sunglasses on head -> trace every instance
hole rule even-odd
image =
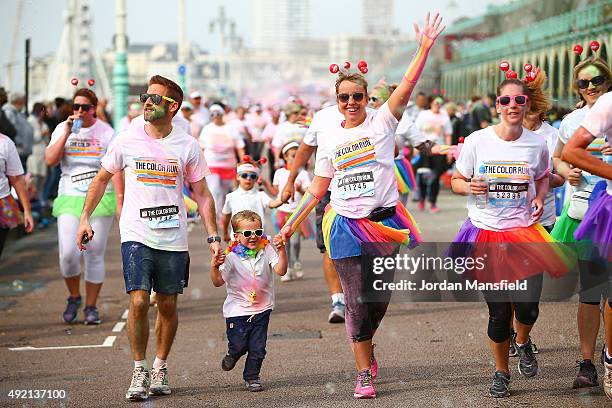
[[[247,180],[245,179],[256,180],[258,177],[258,175],[254,173],[241,173],[240,176],[241,178]]]
[[[72,107],[73,111],[78,111],[81,109],[84,111],[89,111],[94,106],[91,104],[83,104],[73,103]]]
[[[497,102],[502,106],[508,106],[511,102],[513,100],[515,101],[516,105],[520,106],[524,106],[527,102],[528,100],[528,96],[526,95],[515,95],[511,96],[501,96],[497,97]]]
[[[602,85],[606,80],[605,76],[601,75],[599,75],[589,79],[578,79],[576,82],[578,88],[581,89],[586,89],[589,87],[589,83],[591,83],[596,87]]]
[[[236,233],[241,233],[245,238],[249,238],[250,236],[254,234],[255,236],[259,237],[263,236],[264,230],[262,229],[257,229],[253,230],[250,230],[236,231]]]
[[[365,97],[365,93],[361,92],[357,92],[352,94],[344,93],[338,94],[338,100],[343,103],[347,103],[352,96],[353,101],[357,102],[361,102],[364,98]]]
[[[140,94],[140,100],[143,104],[144,103],[151,99],[152,103],[156,105],[160,104],[162,100],[166,100],[172,103],[177,103],[174,99],[164,96],[157,94],[152,94],[142,93],[144,94]]]

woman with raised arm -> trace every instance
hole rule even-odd
[[[400,85],[379,109],[370,113],[366,111],[368,100],[367,82],[362,74],[341,71],[335,85],[338,108],[344,117],[341,127],[336,124],[323,132],[317,151],[314,180],[298,206],[281,231],[281,237],[285,241],[291,236],[331,185],[331,200],[323,220],[323,226],[325,245],[341,280],[346,302],[346,329],[354,354],[358,373],[354,398],[375,398],[372,380],[377,374],[377,363],[373,354],[372,339],[384,316],[390,299],[390,293],[380,294],[375,302],[362,301],[363,293],[373,290],[361,284],[372,272],[361,268],[362,244],[380,243],[416,245],[421,240],[419,231],[412,217],[400,202],[394,170],[395,132],[411,93],[424,68],[427,56],[437,37],[443,30],[442,19],[437,12],[431,21],[428,12],[422,33],[414,24],[419,46]],[[359,65],[361,73],[367,72],[366,66]]]

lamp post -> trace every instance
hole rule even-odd
[[[121,120],[127,113],[127,107],[129,87],[129,83],[127,61],[127,47],[126,24],[126,13],[125,0],[116,0],[116,24],[115,47],[115,65],[113,71],[114,103],[114,124],[115,130],[118,130],[119,124]]]

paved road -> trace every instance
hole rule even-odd
[[[231,373],[222,372],[220,362],[226,347],[221,309],[225,291],[212,286],[207,275],[208,252],[199,229],[190,235],[192,262],[190,286],[180,300],[180,327],[169,362],[173,396],[148,400],[146,407],[288,407],[352,407],[366,404],[378,407],[426,406],[431,407],[507,407],[521,406],[590,407],[609,406],[600,388],[581,395],[570,387],[576,371],[574,361],[579,357],[575,321],[576,303],[544,303],[533,336],[539,347],[540,376],[529,380],[522,378],[512,366],[512,398],[500,401],[485,397],[493,371],[493,362],[486,346],[487,309],[482,303],[423,303],[393,302],[377,338],[380,379],[376,381],[377,399],[369,402],[352,400],[354,368],[342,325],[331,325],[326,322],[329,300],[322,275],[320,257],[311,241],[305,243],[303,253],[306,276],[302,281],[277,284],[277,306],[271,318],[268,354],[261,374],[267,391],[253,395],[243,390],[241,378],[242,361]],[[118,233],[113,232],[107,255],[107,280],[99,303],[104,323],[99,328],[80,325],[67,326],[60,322],[66,292],[58,271],[56,233],[52,228],[12,244],[6,251],[0,265],[0,406],[43,406],[106,407],[125,406],[124,394],[131,377],[132,362],[125,329],[118,331],[127,303],[121,272]],[[465,215],[462,199],[443,193],[440,214],[415,213],[423,228],[427,241],[450,241]],[[64,390],[68,397],[61,400],[10,400],[7,395],[11,389]],[[61,347],[49,350],[9,351],[9,347]],[[111,347],[63,349],[67,346],[107,345]],[[149,361],[153,357],[154,343],[151,339],[149,346]],[[150,316],[152,323],[156,313],[151,310]]]

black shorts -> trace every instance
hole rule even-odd
[[[331,196],[331,192],[327,191],[326,193],[317,204],[315,208],[316,222],[316,244],[321,253],[325,253],[326,251],[323,235],[322,226],[322,222],[325,211],[326,206],[329,204]]]

